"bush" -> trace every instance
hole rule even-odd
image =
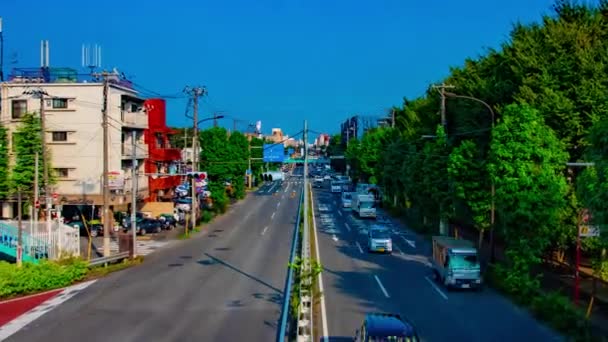
[[[541,294],[531,300],[530,307],[531,310],[537,318],[546,322],[557,330],[569,336],[576,337],[576,341],[587,341],[592,339],[589,333],[589,326],[587,321],[583,312],[575,307],[568,298],[556,292],[550,292],[545,294]]]
[[[42,261],[38,264],[26,263],[20,268],[13,264],[0,261],[0,298],[4,298],[64,287],[69,285],[76,281],[82,280],[86,276],[88,269],[86,262],[78,258],[71,258],[54,262],[48,261]]]
[[[212,220],[214,216],[212,212],[207,210],[203,210],[200,218],[203,223],[207,223],[211,221]]]

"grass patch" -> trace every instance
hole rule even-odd
[[[87,279],[93,279],[105,276],[110,273],[126,269],[127,268],[141,264],[144,260],[144,256],[138,256],[133,259],[123,259],[123,261],[105,266],[99,266],[91,268],[87,274]]]

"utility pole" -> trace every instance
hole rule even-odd
[[[198,172],[198,159],[199,149],[198,145],[199,141],[198,124],[198,99],[206,94],[206,88],[202,87],[196,87],[192,88],[188,87],[184,91],[193,97],[193,132],[192,151],[193,149],[192,172]],[[192,176],[191,183],[191,222],[193,230],[196,225],[196,219],[198,208],[197,201],[196,182],[196,178]],[[185,229],[185,235],[188,236],[188,225],[186,222]],[[214,118],[215,120],[215,113]]]
[[[304,140],[304,186],[303,190],[304,192],[304,222],[303,237],[308,236],[309,226],[308,214],[309,210],[308,205],[309,207],[308,178],[308,151],[307,136],[308,130],[307,121],[304,119],[303,141]],[[307,239],[303,238],[302,249],[306,248]]]
[[[109,86],[108,73],[102,73],[103,79],[103,97],[102,116],[103,138],[103,227],[104,231],[103,236],[103,244],[104,256],[110,256],[110,226],[113,221],[110,217],[109,202],[109,151],[108,120],[108,112],[109,104],[108,106]],[[130,229],[135,230],[134,225]],[[132,202],[132,206],[136,205]]]
[[[4,58],[3,60],[4,54],[4,47],[3,32],[2,23],[2,19],[0,16],[0,82],[4,81],[3,64]]]
[[[136,143],[137,133],[134,129],[131,136],[132,154],[132,187],[131,191],[132,193],[131,216],[130,220],[131,220],[132,246],[132,258],[135,258],[137,249],[136,246],[136,221],[137,205],[138,179],[138,171],[137,173],[138,164],[136,152]]]
[[[38,226],[39,206],[40,205],[39,200],[39,155],[36,151],[35,156],[35,164],[34,187],[34,197],[33,212],[34,210],[33,219],[33,225],[31,225],[30,236],[32,236],[32,230],[34,229],[38,230]]]
[[[444,129],[444,132],[447,138],[448,129],[447,128],[446,105],[446,99],[445,88],[450,89],[455,87],[451,85],[446,85],[444,82],[440,85],[433,85],[432,87],[435,89],[439,89],[441,98],[441,123]],[[440,235],[448,235],[448,224],[446,218],[442,217],[445,215],[441,215],[439,228],[440,232]],[[440,212],[441,210],[442,214],[445,208],[440,208]]]
[[[393,107],[391,114],[391,127],[394,128],[395,126],[395,110]]]
[[[23,251],[23,238],[22,233],[23,229],[22,222],[22,193],[20,185],[18,188],[18,232],[17,253],[17,257],[16,259],[18,267],[22,267]]]
[[[447,85],[444,83],[440,84],[442,85],[433,85],[432,87],[435,89],[439,89],[440,94],[441,98],[441,122],[444,129],[446,136],[447,134],[447,128],[446,107],[446,100],[445,89],[450,89],[455,88],[455,87],[451,85]]]
[[[39,92],[40,100],[39,98],[40,112],[41,134],[42,162],[43,166],[43,176],[44,190],[45,216],[46,228],[49,240],[51,235],[51,214],[52,198],[50,193],[49,176],[48,163],[49,165],[49,157],[46,144],[46,118],[44,102],[44,95],[48,95],[41,89]]]
[[[214,123],[213,122],[214,127],[218,127],[217,114],[218,113],[214,113],[213,116],[213,121]]]

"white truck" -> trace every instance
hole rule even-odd
[[[363,218],[371,218],[375,219],[376,217],[375,197],[372,195],[357,193],[352,197],[352,204],[351,204],[353,212],[355,212],[358,217]]]
[[[436,279],[442,283],[447,289],[456,288],[470,288],[478,290],[482,289],[482,279],[480,266],[477,249],[472,242],[445,236],[434,236],[432,239],[432,246],[433,250],[432,261]]]

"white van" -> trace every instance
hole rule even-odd
[[[342,192],[342,183],[338,181],[332,181],[331,184],[331,192],[334,193],[338,193]]]
[[[348,192],[343,192],[341,198],[342,208],[351,208],[352,206],[352,193]]]

